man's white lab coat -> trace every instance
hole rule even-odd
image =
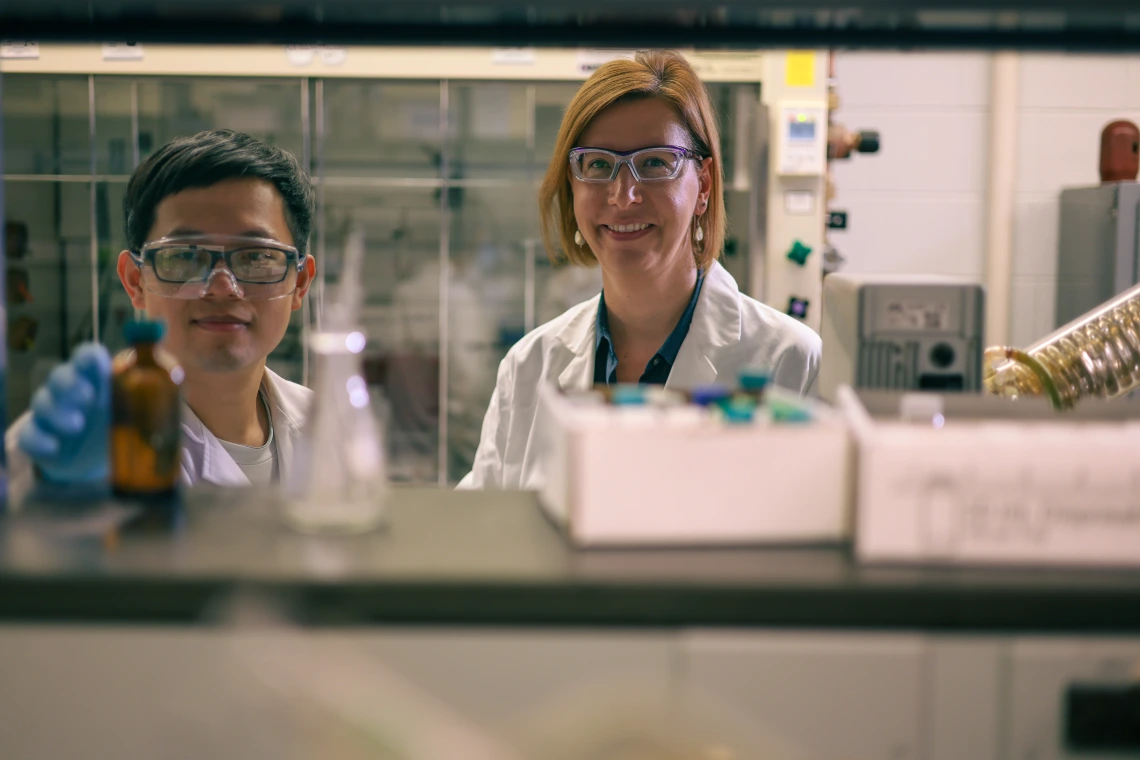
[[[593,385],[598,295],[529,333],[512,348],[499,366],[496,387],[484,419],[480,444],[470,473],[460,483],[459,488],[501,488],[538,490],[544,482],[537,425],[540,384],[555,381],[562,390],[585,390]],[[819,336],[807,326],[739,292],[736,282],[719,263],[714,263],[707,272],[689,328],[665,387],[685,389],[716,382],[735,385],[739,371],[749,367],[768,367],[774,383],[805,395],[814,384],[820,361],[821,343]]]
[[[184,415],[182,428],[181,481],[187,485],[206,483],[222,486],[250,486],[250,481],[214,435],[194,415]],[[287,381],[266,367],[262,386],[265,390],[274,429],[274,438],[280,471],[284,472],[293,460],[295,443],[301,434],[301,429],[311,401],[312,391],[304,386]],[[17,446],[19,431],[29,422],[31,411],[24,413],[7,431],[5,441],[9,470],[9,495],[11,503],[18,505],[33,487],[35,475],[32,462]]]

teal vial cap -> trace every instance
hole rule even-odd
[[[641,405],[646,403],[646,395],[645,390],[636,384],[619,384],[614,387],[612,395],[612,403],[615,405]]]
[[[158,343],[165,334],[165,326],[163,322],[147,320],[134,320],[127,322],[124,326],[124,336],[127,343],[133,345],[141,343]]]
[[[737,424],[749,423],[753,421],[756,404],[750,399],[735,399],[735,398],[720,406],[720,410],[725,421],[730,423]]]
[[[770,382],[771,376],[770,372],[765,368],[753,367],[742,370],[739,376],[739,384],[742,389],[756,391],[765,389]]]

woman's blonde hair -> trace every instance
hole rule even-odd
[[[711,158],[711,184],[707,210],[690,224],[690,237],[698,267],[705,269],[721,255],[726,231],[726,216],[722,191],[723,179],[719,136],[713,109],[706,89],[691,65],[678,52],[663,50],[639,51],[633,59],[619,59],[603,64],[580,88],[569,105],[561,123],[555,149],[539,192],[539,205],[543,240],[552,259],[567,258],[577,265],[592,266],[598,261],[588,245],[577,246],[574,239],[577,230],[568,169],[569,153],[594,117],[615,103],[644,98],[660,99],[673,107],[693,141],[691,148],[702,156]],[[697,242],[696,235],[698,222],[703,230],[703,241]]]

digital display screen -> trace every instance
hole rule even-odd
[[[815,136],[816,126],[814,121],[800,117],[790,121],[788,134],[791,139],[802,140],[813,140]]]

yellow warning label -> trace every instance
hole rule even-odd
[[[810,87],[814,85],[815,79],[815,54],[810,51],[791,51],[786,54],[786,85],[790,87]]]

